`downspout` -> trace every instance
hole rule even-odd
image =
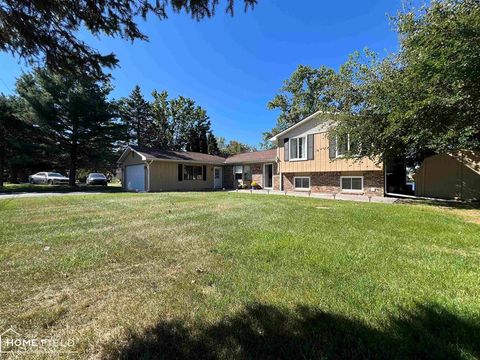
[[[150,192],[150,166],[152,162],[153,164],[153,160],[150,160],[150,162],[146,162],[147,166],[147,187],[146,191],[149,192]]]

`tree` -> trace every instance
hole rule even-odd
[[[144,21],[150,13],[162,20],[167,19],[167,9],[170,3],[174,12],[184,11],[197,21],[214,15],[218,0],[177,0],[171,2],[167,0],[154,1],[144,0],[107,0],[103,1],[71,0],[1,0],[0,5],[0,50],[9,52],[22,58],[37,66],[40,60],[57,72],[68,72],[83,76],[91,76],[98,80],[103,77],[102,67],[115,67],[118,62],[114,54],[103,55],[78,38],[78,31],[82,28],[97,36],[104,35],[112,37],[120,37],[132,42],[136,40],[148,40],[147,36],[138,29],[137,20],[140,16]],[[227,11],[233,16],[234,0],[227,0]],[[255,5],[258,0],[244,0],[245,10]]]
[[[226,143],[224,138],[222,137],[217,138],[217,139],[219,150],[221,155],[227,157],[246,152],[256,151],[255,147],[252,147],[246,144],[244,144],[235,140],[230,140],[228,144]]]
[[[153,101],[151,105],[152,110],[153,122],[151,126],[150,126],[148,146],[161,149],[169,149],[172,143],[173,137],[169,121],[170,117],[170,109],[168,97],[168,93],[166,91],[158,92],[155,89],[152,93]]]
[[[23,179],[26,176],[25,171],[30,168],[43,165],[46,161],[45,150],[49,144],[49,140],[44,138],[41,130],[34,127],[23,100],[15,96],[8,96],[0,95],[0,187],[5,179],[5,173],[8,168],[9,172],[9,180],[14,183],[18,182],[19,173],[23,173]]]
[[[353,96],[345,97],[348,112],[354,116],[346,117],[338,123],[337,132],[350,133],[361,145],[362,154],[372,157],[386,155],[394,153],[414,162],[418,162],[428,155],[465,149],[480,150],[480,3],[475,0],[438,0],[419,9],[410,9],[399,14],[395,19],[396,27],[400,37],[400,48],[398,52],[380,61],[372,52],[364,58],[357,56],[352,58],[343,66],[344,81],[344,94],[350,92]]]
[[[37,127],[56,144],[50,154],[53,163],[68,163],[70,185],[75,187],[76,172],[79,167],[111,161],[116,142],[122,140],[122,135],[125,131],[117,121],[115,107],[106,99],[112,89],[107,82],[97,82],[89,78],[79,78],[55,74],[43,69],[37,69],[32,73],[21,76],[17,82],[17,91],[21,97],[25,99],[32,111]]]
[[[220,150],[218,145],[217,140],[212,131],[213,130],[209,130],[207,134],[207,141],[208,145],[207,148],[208,154],[213,155],[220,155]]]
[[[128,135],[135,145],[142,146],[149,146],[153,140],[152,137],[154,136],[151,132],[151,128],[153,120],[153,115],[152,108],[149,102],[145,100],[138,85],[136,85],[128,98],[122,98],[119,102],[119,113],[122,120],[126,125],[128,129]]]
[[[309,66],[299,65],[290,78],[285,81],[280,91],[266,106],[270,109],[280,110],[280,114],[277,120],[276,126],[269,132],[265,132],[263,135],[265,142],[271,137],[300,121],[318,110],[331,111],[336,109],[336,105],[334,100],[333,85],[336,79],[336,75],[335,71],[323,66],[316,69]]]

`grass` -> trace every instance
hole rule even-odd
[[[20,183],[22,184],[5,183],[3,187],[0,187],[0,194],[31,193],[44,193],[48,192],[57,193],[73,192],[77,191],[86,192],[122,192],[121,183],[109,183],[107,187],[101,186],[88,186],[84,184],[80,184],[75,187],[73,187],[66,185],[48,185],[38,184]]]
[[[427,206],[356,203],[289,197],[227,193],[185,193],[131,194],[121,193],[68,197],[26,198],[0,201],[0,274],[0,330],[12,326],[20,333],[63,340],[73,339],[77,358],[321,358],[332,359],[355,358],[480,358],[480,226],[465,219],[461,211]],[[41,358],[55,355],[31,354]]]

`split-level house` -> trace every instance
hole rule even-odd
[[[226,158],[206,154],[150,149],[131,146],[124,151],[118,162],[122,170],[122,182],[125,190],[144,191],[161,191],[206,190],[228,188],[236,188],[240,185],[250,185],[254,182],[262,188],[275,190],[365,194],[383,196],[384,192],[384,178],[383,165],[366,158],[353,159],[344,157],[353,147],[348,138],[338,139],[328,133],[334,120],[327,114],[317,112],[270,139],[277,145],[276,149],[240,154]]]
[[[349,154],[354,153],[354,145],[347,136],[342,139],[330,135],[329,131],[334,123],[334,116],[321,112],[317,112],[273,137],[271,141],[277,144],[279,189],[286,191],[306,191],[325,193],[345,193],[362,194],[384,196],[384,175],[383,164],[364,157],[359,158],[345,157]]]

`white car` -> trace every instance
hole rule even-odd
[[[40,172],[33,175],[29,176],[29,182],[32,184],[47,184],[51,185],[62,184],[68,184],[69,182],[69,178],[64,176],[63,175],[59,173],[47,172]]]

